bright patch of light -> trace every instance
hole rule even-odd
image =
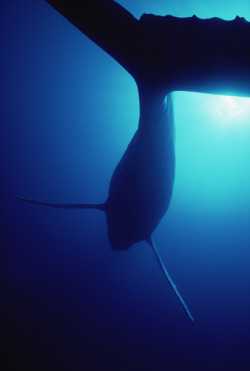
[[[212,215],[226,213],[232,214],[238,210],[246,210],[250,204],[250,144],[250,98],[244,98],[209,94],[187,93],[175,93],[174,101],[175,105],[176,139],[176,175],[174,191],[179,198],[181,204],[205,214],[211,213]]]
[[[217,122],[219,120],[222,125],[231,125],[238,124],[236,125],[250,123],[250,99],[248,98],[237,97],[227,96],[214,96],[213,101],[214,113],[216,117]]]

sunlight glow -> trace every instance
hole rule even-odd
[[[250,161],[250,99],[246,98],[208,94],[184,93],[175,93],[176,144],[176,175],[174,193],[179,197],[182,205],[201,213],[215,215],[226,213],[241,212],[248,210],[250,202]]]
[[[214,104],[215,114],[220,121],[222,125],[245,124],[249,123],[250,119],[250,99],[248,98],[228,96],[214,96]]]

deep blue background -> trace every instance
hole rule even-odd
[[[250,155],[250,101],[195,94],[175,93],[176,143],[177,168],[173,199],[169,210],[154,234],[155,241],[170,273],[196,320],[193,326],[167,284],[149,246],[143,242],[124,252],[112,252],[108,243],[105,215],[95,210],[80,211],[48,209],[33,205],[19,203],[14,199],[17,194],[36,199],[57,202],[101,202],[106,199],[110,176],[136,129],[139,116],[137,90],[133,80],[121,67],[42,0],[2,0],[0,5],[1,39],[0,181],[1,222],[0,226],[1,330],[1,362],[5,362],[4,370],[139,370],[246,371],[250,369]],[[144,12],[181,16],[220,17],[232,20],[237,14],[250,20],[250,1],[123,1],[119,2],[138,17]]]

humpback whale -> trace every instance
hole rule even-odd
[[[152,234],[169,207],[171,199],[174,181],[175,169],[173,104],[171,92],[166,98],[161,94],[153,94],[143,91],[140,95],[140,116],[138,128],[116,168],[111,178],[107,200],[101,204],[57,204],[29,199],[17,196],[18,200],[50,207],[74,209],[84,209],[93,208],[105,212],[107,221],[109,240],[112,250],[126,250],[139,241],[146,241],[152,248],[159,264],[166,278],[188,315],[192,322],[193,317],[168,273],[152,238]]]
[[[138,88],[140,107],[140,114],[138,128],[116,168],[111,178],[107,200],[101,204],[58,204],[34,200],[18,196],[17,199],[21,201],[51,207],[61,208],[82,209],[94,208],[105,212],[107,221],[109,240],[112,250],[126,250],[139,241],[145,241],[151,246],[164,275],[188,316],[193,323],[193,318],[187,306],[169,275],[152,238],[152,234],[169,207],[172,195],[175,172],[175,141],[173,107],[172,95],[170,91],[166,91],[150,71],[146,62],[137,60],[133,53],[135,49],[128,51],[124,45],[127,56],[121,51],[120,55],[115,54],[114,58],[125,67],[135,79]],[[76,16],[66,9],[62,8],[62,12],[69,18],[71,22],[79,27],[79,12]],[[134,20],[128,15],[134,30]],[[105,32],[99,34],[104,38],[106,46]],[[111,41],[109,52],[113,50],[113,45]],[[108,27],[106,22],[103,27]],[[101,25],[97,21],[98,28]],[[111,33],[107,32],[109,38]],[[121,37],[118,41],[125,39]],[[128,37],[132,36],[132,31]]]

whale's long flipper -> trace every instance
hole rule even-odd
[[[132,75],[136,80],[137,74],[137,66],[136,61],[138,58],[138,52],[141,44],[140,40],[141,34],[139,31],[139,21],[128,11],[115,1],[111,0],[45,0],[66,18],[83,33],[112,57]]]
[[[172,289],[178,298],[178,299],[182,305],[191,321],[193,322],[194,321],[193,317],[190,312],[186,304],[180,294],[176,286],[172,280],[170,276],[158,251],[151,237],[147,240],[147,241],[152,248],[156,256],[158,262],[164,274]]]
[[[150,14],[145,14],[138,20],[128,11],[114,0],[45,0],[88,37],[112,57],[131,74],[138,84],[142,82],[160,87],[165,93],[173,91],[185,91],[246,96],[250,96],[250,23],[243,18],[238,17],[230,21],[214,17],[210,19],[200,19],[196,16],[184,18],[169,16],[157,16]]]
[[[24,198],[20,196],[16,196],[17,200],[34,204],[42,205],[44,206],[56,208],[75,209],[88,209],[92,208],[93,209],[97,209],[103,211],[105,211],[105,203],[103,204],[61,204],[44,202],[30,199]]]

